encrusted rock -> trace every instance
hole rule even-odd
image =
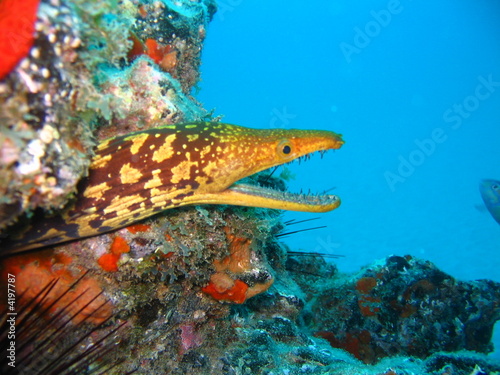
[[[382,358],[396,355],[406,355],[424,358],[441,351],[451,351],[468,350],[485,353],[492,351],[491,337],[495,322],[500,319],[500,284],[489,280],[480,280],[467,282],[459,281],[435,267],[432,263],[409,256],[404,257],[392,256],[384,260],[368,266],[353,276],[347,277],[339,275],[322,282],[324,284],[317,287],[315,295],[307,305],[308,326],[314,331],[316,336],[325,338],[335,347],[345,349],[366,363],[374,363]]]

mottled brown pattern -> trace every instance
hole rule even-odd
[[[313,152],[339,148],[343,143],[341,137],[333,132],[277,129],[252,129],[221,123],[195,123],[163,126],[104,140],[98,147],[87,177],[81,181],[74,205],[59,216],[52,224],[45,222],[38,228],[33,228],[30,235],[6,245],[17,251],[94,235],[122,227],[166,209],[189,204],[233,204],[319,212],[336,208],[340,203],[334,195],[319,200],[301,196],[271,194],[259,188],[234,190],[230,186],[243,178],[268,168],[285,163]]]

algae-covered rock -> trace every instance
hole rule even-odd
[[[37,208],[46,211],[61,209],[75,191],[78,181],[86,175],[96,137],[100,139],[162,124],[203,119],[208,113],[188,94],[199,79],[200,54],[206,28],[215,10],[214,1],[153,2],[139,3],[128,1],[44,1],[40,3],[34,27],[35,31],[33,46],[24,58],[0,83],[0,231],[12,224],[23,214],[29,215]],[[13,32],[11,39],[5,40],[15,49],[16,36]]]
[[[430,262],[409,256],[404,257],[392,256],[366,267],[353,276],[337,275],[315,284],[305,280],[314,276],[294,275],[301,286],[307,283],[307,289],[314,285],[315,293],[308,295],[306,306],[307,325],[319,337],[325,338],[335,347],[345,349],[366,363],[374,363],[385,357],[403,355],[426,358],[435,353],[443,351],[453,352],[463,350],[487,353],[492,351],[491,337],[494,325],[500,318],[500,284],[489,280],[481,280],[466,282],[457,280],[440,270]]]
[[[74,190],[79,179],[84,176],[90,162],[90,155],[92,146],[90,124],[80,116],[80,111],[75,105],[79,85],[87,86],[92,77],[83,65],[78,53],[82,43],[80,29],[80,22],[67,3],[50,2],[41,2],[35,26],[35,37],[33,45],[28,54],[9,75],[0,82],[0,230],[14,222],[21,213],[40,207],[47,210],[61,208]]]

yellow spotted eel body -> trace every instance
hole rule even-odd
[[[17,252],[95,235],[123,227],[167,209],[192,204],[228,204],[313,212],[327,212],[339,206],[340,201],[335,195],[312,196],[298,195],[237,183],[238,180],[268,168],[286,163],[314,152],[340,148],[343,143],[341,136],[330,131],[283,129],[253,129],[222,123],[199,122],[164,126],[110,138],[101,142],[96,148],[88,176],[80,182],[75,202],[61,214],[32,223],[30,228],[17,238],[4,239],[0,244],[3,254]]]

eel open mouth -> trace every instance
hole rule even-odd
[[[228,189],[233,194],[240,197],[241,201],[247,206],[253,206],[287,210],[309,212],[327,212],[337,208],[340,204],[340,199],[335,195],[300,194],[252,185],[244,184],[235,184]]]
[[[225,204],[243,205],[248,206],[268,208],[285,210],[318,213],[331,211],[339,207],[341,202],[338,196],[329,194],[297,193],[279,190],[273,188],[260,185],[251,184],[244,182],[236,182],[223,192],[219,193],[224,197]],[[292,163],[298,161],[299,163],[303,160],[308,160],[313,153],[309,153],[284,164]],[[327,151],[320,150],[321,156]]]
[[[246,181],[239,180],[222,192],[217,193],[219,203],[225,204],[240,205],[276,209],[317,213],[330,211],[340,206],[340,200],[336,195],[322,194],[297,194],[286,191],[281,191],[266,187],[247,184]],[[308,160],[312,154],[318,152],[323,156],[326,151],[339,149],[344,143],[341,135],[330,131],[318,130],[307,130],[301,131],[292,129],[283,134],[283,138],[277,142],[275,146],[263,147],[262,152],[269,154],[269,158],[262,158],[267,165],[263,168],[257,168],[252,175],[259,171],[283,165],[297,161]]]

